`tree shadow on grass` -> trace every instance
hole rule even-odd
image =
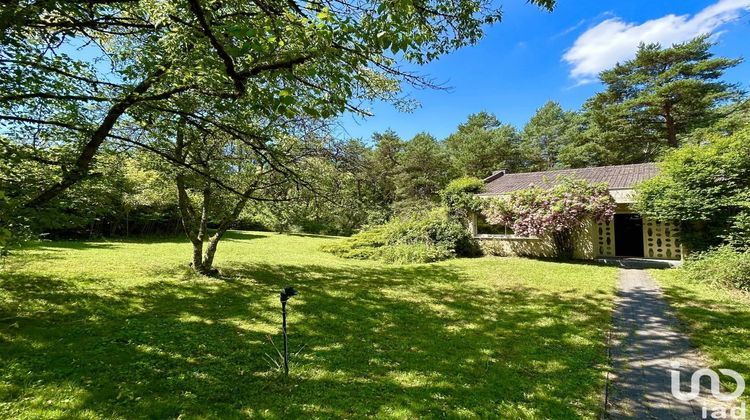
[[[746,378],[750,377],[750,360],[747,356],[748,338],[750,331],[750,309],[740,303],[731,303],[717,299],[705,298],[689,288],[673,285],[666,285],[662,284],[669,303],[676,307],[678,316],[682,324],[682,328],[699,348],[711,348],[708,352],[718,367],[733,369],[738,372]],[[737,357],[742,354],[744,358]]]
[[[303,237],[312,238],[335,239],[340,239],[348,237],[346,236],[335,235],[319,234],[307,233],[303,233],[295,232],[297,233],[287,232],[283,232],[284,235],[289,236]]]
[[[115,247],[119,244],[167,244],[171,243],[180,244],[190,244],[185,236],[181,234],[134,236],[126,237],[112,238],[100,241],[87,239],[83,240],[44,240],[32,241],[23,245],[20,249],[27,250],[53,251],[62,250],[110,249]],[[250,232],[230,230],[224,234],[223,240],[232,240],[243,241],[247,240],[264,238],[267,236]],[[214,231],[210,229],[210,234]]]
[[[230,230],[225,233],[222,240],[233,240],[240,241],[265,238],[268,235],[262,235],[244,231]]]
[[[608,294],[555,294],[529,288],[481,287],[468,281],[458,269],[436,265],[388,267],[351,266],[340,268],[317,266],[256,264],[235,266],[232,281],[155,282],[123,290],[95,290],[79,288],[76,280],[3,273],[0,277],[2,304],[0,328],[3,348],[1,402],[29,413],[61,412],[73,418],[91,413],[104,417],[209,417],[268,416],[272,417],[453,416],[472,414],[480,416],[573,418],[595,416],[602,383],[601,368],[605,361],[604,334],[611,313]],[[302,293],[289,303],[291,348],[307,345],[293,362],[291,378],[284,380],[264,362],[264,354],[273,352],[266,335],[278,336],[280,320],[278,290],[291,283]]]

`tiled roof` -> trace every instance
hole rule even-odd
[[[554,186],[558,177],[563,176],[573,177],[586,180],[593,183],[606,182],[610,189],[625,189],[632,188],[638,183],[657,175],[658,169],[654,163],[639,164],[621,165],[535,172],[523,173],[499,174],[493,175],[485,179],[486,191],[483,195],[489,195],[502,194],[535,186],[546,188]]]

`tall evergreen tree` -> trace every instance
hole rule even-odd
[[[721,117],[718,108],[742,95],[737,86],[720,80],[726,70],[737,65],[741,60],[714,56],[709,50],[713,45],[705,35],[664,49],[658,44],[642,44],[639,48],[636,57],[600,74],[600,79],[607,89],[589,100],[585,106],[594,132],[590,137],[601,144],[603,149],[608,151],[610,161],[600,163],[628,163],[650,161],[665,149],[678,147],[685,135],[694,129],[709,126]]]
[[[451,157],[451,163],[456,174],[472,176],[483,178],[489,176],[495,169],[515,169],[518,165],[518,146],[520,142],[520,137],[516,129],[508,124],[503,124],[492,114],[485,112],[481,112],[469,116],[466,122],[458,126],[458,130],[446,139],[446,144]]]
[[[371,156],[371,164],[369,169],[374,185],[374,189],[375,201],[382,210],[388,212],[391,206],[396,200],[396,185],[395,177],[398,171],[399,157],[404,147],[404,142],[394,131],[389,129],[383,133],[374,133],[372,137],[375,146]]]
[[[525,126],[521,134],[522,171],[542,171],[565,165],[558,161],[561,148],[572,142],[579,133],[574,112],[566,111],[556,102],[549,101],[538,109]]]
[[[396,195],[398,200],[433,201],[438,199],[440,190],[446,185],[450,178],[450,161],[443,145],[436,140],[432,135],[425,133],[419,133],[406,144],[399,158],[398,173],[396,177]]]

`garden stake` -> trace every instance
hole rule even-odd
[[[289,286],[282,291],[280,295],[280,299],[282,307],[282,324],[283,344],[283,348],[284,370],[285,376],[288,376],[289,371],[288,360],[288,342],[286,320],[286,304],[289,299],[294,296],[298,294],[298,293],[294,288]]]

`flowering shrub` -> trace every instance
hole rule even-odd
[[[591,217],[600,222],[611,220],[614,215],[616,205],[609,193],[606,184],[591,184],[584,180],[569,178],[559,178],[557,185],[547,190],[533,186],[527,189],[514,192],[504,198],[485,200],[482,211],[488,223],[511,226],[515,234],[521,236],[536,236],[553,235],[559,257],[571,258],[573,252],[572,231],[581,226],[584,220]]]

